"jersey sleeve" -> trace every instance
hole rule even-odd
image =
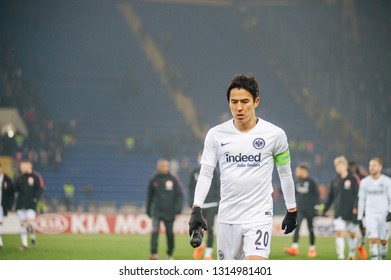
[[[357,218],[358,220],[362,220],[364,215],[365,202],[366,198],[366,185],[365,180],[362,180],[359,188],[358,197],[358,209]]]
[[[356,200],[355,201],[353,205],[353,208],[358,208],[358,199],[359,187],[359,183],[356,178],[358,177],[357,175],[357,177],[353,175],[354,180],[352,180],[353,182],[353,190],[355,193]]]
[[[217,154],[218,147],[216,143],[218,143],[217,142],[214,136],[213,130],[209,130],[205,138],[204,145],[204,147],[200,163],[204,165],[215,167],[217,163],[218,159]]]
[[[194,197],[194,201],[193,205],[196,205],[202,208],[204,202],[211,186],[212,179],[214,170],[213,167],[206,165],[202,164],[196,186]]]
[[[291,170],[290,164],[286,164],[286,165],[277,166],[277,170],[280,178],[281,186],[285,202],[286,208],[289,209],[296,208],[296,203],[295,190],[293,178]]]
[[[326,213],[328,211],[332,204],[334,199],[334,189],[333,184],[334,180],[333,180],[330,185],[329,191],[326,202],[324,208],[323,212]]]
[[[287,209],[296,208],[295,188],[290,163],[290,156],[288,144],[287,137],[284,131],[280,129],[277,135],[273,152],[273,156],[275,164],[276,164],[281,184],[281,188],[284,196],[285,204]]]
[[[285,133],[282,129],[280,129],[275,141],[273,152],[273,156],[276,164],[278,166],[284,165],[288,163],[290,163],[290,159],[288,142],[287,137]]]

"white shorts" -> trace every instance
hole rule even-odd
[[[3,208],[0,204],[0,223],[4,222],[3,221],[4,212],[3,214]]]
[[[262,222],[245,224],[232,224],[218,223],[217,232],[217,251],[219,260],[240,260],[244,259],[248,256],[260,256],[267,259],[269,257],[273,222],[272,216],[266,216]]]
[[[17,215],[21,223],[22,222],[29,221],[29,220],[34,221],[36,217],[36,211],[32,209],[20,209],[18,210],[17,211]]]
[[[342,217],[337,217],[339,218],[334,219],[333,224],[335,232],[336,231],[341,231],[352,232],[357,233],[358,229],[358,224],[356,224],[350,221],[346,221],[341,218]]]
[[[376,238],[382,240],[388,240],[388,233],[389,229],[388,224],[386,221],[386,216],[388,215],[381,215],[377,214],[379,215],[373,215],[367,216],[366,227],[366,233],[368,238]]]

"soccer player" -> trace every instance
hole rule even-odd
[[[41,196],[41,184],[40,179],[34,172],[32,163],[29,161],[22,161],[20,164],[20,169],[21,173],[15,182],[15,193],[17,196],[16,208],[21,227],[20,235],[21,237],[22,245],[21,249],[25,251],[28,247],[28,234],[30,234],[31,243],[34,248],[36,245],[35,223],[36,213],[36,207],[37,203]]]
[[[364,178],[361,182],[359,191],[358,212],[357,220],[361,221],[365,211],[367,235],[370,242],[370,256],[372,260],[381,259],[385,259],[387,254],[388,246],[389,229],[388,224],[391,220],[391,178],[381,173],[382,171],[382,159],[375,157],[369,161],[369,167],[370,175]]]
[[[295,185],[296,191],[296,196],[298,208],[298,225],[294,233],[292,246],[288,248],[284,248],[284,252],[294,256],[298,255],[299,251],[299,243],[298,245],[300,227],[303,220],[306,218],[309,232],[310,245],[307,252],[307,256],[313,258],[317,255],[315,244],[315,236],[314,232],[313,223],[314,218],[317,214],[319,209],[319,204],[320,200],[318,187],[317,183],[309,176],[309,167],[307,163],[301,163],[295,168],[295,173],[297,180]]]
[[[147,214],[152,220],[151,250],[150,260],[158,260],[158,239],[160,222],[163,221],[165,226],[167,239],[167,259],[173,260],[174,240],[173,226],[176,215],[181,213],[183,206],[183,189],[181,181],[175,176],[169,172],[169,162],[165,159],[159,159],[157,163],[157,173],[153,176],[149,182],[146,209]]]
[[[328,197],[324,209],[323,216],[328,211],[332,204],[334,204],[334,219],[333,223],[336,234],[336,250],[338,259],[345,259],[344,251],[345,247],[345,236],[348,235],[348,246],[349,248],[348,259],[352,260],[356,258],[355,254],[357,242],[356,233],[358,229],[357,220],[358,187],[357,178],[349,171],[347,159],[343,156],[340,156],[334,159],[334,165],[337,175],[332,181],[331,184]]]
[[[216,167],[214,171],[210,189],[202,208],[204,216],[205,216],[208,228],[207,234],[207,245],[203,241],[202,245],[195,249],[193,254],[193,258],[197,259],[201,258],[204,252],[204,260],[211,260],[212,258],[213,247],[214,237],[214,230],[215,218],[218,212],[218,207],[220,199],[220,182],[219,173]],[[197,183],[200,171],[201,166],[199,164],[192,172],[190,177],[189,188],[189,198],[190,208],[193,205],[195,188]],[[198,156],[198,163],[200,163],[201,157],[201,153]]]
[[[256,116],[255,112],[260,102],[258,82],[252,75],[237,75],[231,80],[226,91],[227,98],[233,119],[211,128],[206,135],[201,162],[201,167],[197,183],[191,216],[189,222],[189,234],[201,227],[207,230],[207,226],[201,210],[210,187],[215,167],[218,161],[219,165],[221,186],[221,197],[218,214],[217,237],[218,258],[222,260],[245,259],[269,259],[273,219],[272,176],[274,166],[276,164],[287,209],[282,225],[285,235],[291,232],[297,227],[297,214],[294,184],[290,164],[290,157],[287,138],[285,132],[280,128]]]
[[[358,245],[357,249],[362,260],[366,260],[367,258],[367,253],[365,249],[366,236],[365,217],[365,212],[364,215],[363,219],[359,221],[359,224],[360,234],[358,237]],[[348,166],[349,164],[349,169],[357,179],[359,185],[360,187],[361,180],[367,176],[369,175],[365,169],[354,161],[349,161]]]
[[[2,249],[3,245],[2,235],[3,229],[3,216],[7,216],[7,212],[11,209],[13,202],[13,183],[9,176],[8,175],[4,173],[2,166],[0,162],[0,249]]]
[[[34,175],[36,175],[37,176],[39,180],[40,188],[37,201],[36,212],[40,214],[45,213],[46,211],[45,199],[44,196],[46,191],[46,187],[42,176],[38,171],[34,170],[33,171]]]

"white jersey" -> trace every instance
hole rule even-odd
[[[365,210],[365,215],[382,215],[386,216],[388,212],[391,212],[391,178],[387,176],[382,174],[376,181],[372,176],[368,176],[361,180],[359,189],[358,214],[358,218],[360,221],[363,217]]]
[[[253,129],[245,133],[240,132],[235,126],[232,119],[210,129],[206,136],[204,146],[201,162],[202,164],[214,167],[219,162],[221,185],[221,198],[218,217],[220,223],[240,224],[258,221],[263,215],[272,215],[273,208],[272,191],[273,193],[272,178],[275,156],[288,151],[287,137],[282,129],[264,120],[258,118],[257,123]]]

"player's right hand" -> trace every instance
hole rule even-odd
[[[200,207],[196,206],[195,205],[192,209],[191,216],[189,222],[189,235],[191,236],[193,231],[197,229],[201,226],[204,230],[207,230],[207,224],[205,219],[202,214],[202,210]]]
[[[389,212],[386,218],[386,221],[389,222],[391,221],[391,212]]]

